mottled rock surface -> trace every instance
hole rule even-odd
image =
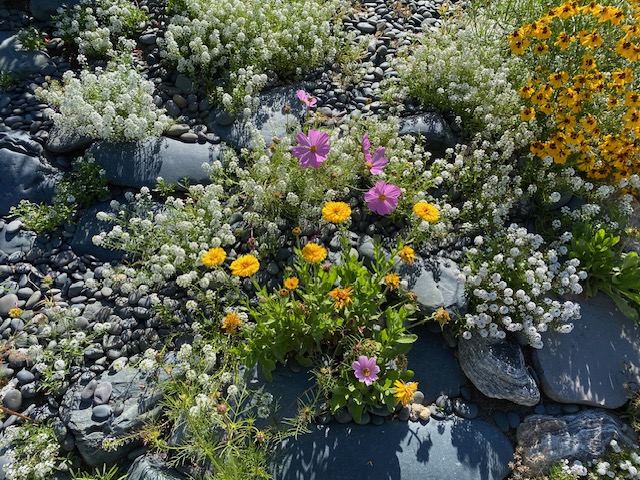
[[[481,337],[479,334],[475,334],[468,340],[460,339],[458,346],[459,360],[461,368],[474,385],[483,393],[490,398],[505,399],[521,405],[532,406],[537,404],[540,400],[540,393],[535,381],[528,371],[522,351],[516,342],[508,338],[504,340]]]
[[[127,480],[185,480],[184,476],[178,473],[175,469],[171,468],[159,458],[152,456],[143,456],[137,458],[131,466],[127,473]]]
[[[517,430],[517,441],[519,446],[523,447],[523,463],[531,468],[534,475],[542,472],[552,464],[564,459],[577,459],[585,462],[594,458],[602,457],[611,440],[615,439],[621,447],[632,447],[635,443],[635,435],[629,427],[621,423],[617,418],[603,410],[597,409],[591,409],[582,411],[574,415],[555,416],[543,415],[532,415],[524,419]]]

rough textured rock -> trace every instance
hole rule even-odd
[[[230,118],[222,113],[221,109],[215,109],[210,116],[219,120],[213,121],[208,125],[209,132],[216,134],[226,143],[238,149],[251,147],[251,131],[250,124],[254,125],[259,131],[267,145],[271,145],[273,137],[282,137],[286,135],[289,127],[299,125],[299,121],[306,109],[296,96],[296,90],[305,88],[304,85],[280,87],[259,94],[259,108],[251,113],[247,123],[235,122],[229,123]],[[285,113],[285,105],[290,107],[289,113]]]
[[[22,78],[25,78],[33,74],[52,74],[55,70],[55,65],[47,54],[39,51],[28,51],[23,49],[14,32],[4,32],[0,31],[0,71],[12,74]]]
[[[26,253],[32,249],[37,235],[33,232],[23,230],[19,230],[15,232],[11,232],[6,228],[0,229],[0,258],[3,251],[7,255],[11,255],[12,253],[20,251]]]
[[[30,135],[24,132],[18,131],[16,132],[0,132],[0,170],[2,174],[0,178],[0,215],[7,215],[11,206],[17,205],[23,198],[37,203],[50,201],[54,193],[55,178],[58,172],[54,168],[40,162],[41,146],[31,139]]]
[[[615,439],[621,447],[631,447],[636,443],[635,435],[630,428],[605,411],[597,409],[588,409],[573,415],[566,415],[561,417],[545,415],[532,415],[524,419],[517,430],[517,441],[519,446],[523,447],[523,462],[531,468],[534,475],[544,471],[552,464],[566,458],[578,459],[584,462],[595,458],[602,457],[611,440]]]
[[[420,136],[425,142],[428,150],[443,151],[447,148],[454,147],[457,143],[457,139],[446,122],[438,112],[427,112],[422,114],[406,117],[400,119],[399,136],[408,135]]]
[[[568,334],[549,332],[543,334],[544,349],[533,351],[532,357],[542,391],[553,400],[563,403],[575,403],[614,409],[622,406],[627,400],[626,382],[640,383],[640,327],[632,320],[624,316],[616,307],[614,302],[605,294],[599,294],[593,298],[580,301],[582,318],[574,323],[574,330]]]
[[[143,456],[137,458],[130,467],[127,473],[127,480],[185,480],[184,476],[180,474],[157,457],[151,456]]]
[[[403,263],[398,265],[398,272],[404,280],[408,281],[408,289],[416,294],[418,303],[422,311],[428,315],[440,307],[448,308],[452,307],[456,310],[466,309],[467,301],[464,294],[464,287],[457,278],[458,270],[457,265],[451,260],[440,258],[428,261],[418,257],[411,266]]]
[[[497,428],[480,420],[454,419],[438,422],[432,419],[429,423],[396,421],[373,427],[334,423],[324,426],[312,426],[312,432],[286,442],[273,467],[275,478],[283,480],[328,480],[437,479],[478,480],[504,479],[509,472],[508,463],[513,457],[513,450],[510,442]]]
[[[141,142],[129,143],[121,143],[101,142],[92,146],[89,151],[106,172],[106,176],[111,183],[118,185],[136,188],[146,186],[151,188],[155,187],[157,177],[161,177],[170,184],[176,185],[186,178],[190,184],[206,184],[211,183],[209,177],[202,167],[203,163],[211,164],[215,161],[220,160],[222,148],[218,145],[204,144],[189,144],[165,137],[154,137]]]
[[[482,337],[478,334],[473,336],[468,340],[460,339],[458,346],[458,356],[461,368],[474,385],[483,393],[490,398],[505,399],[521,405],[532,406],[537,404],[540,400],[540,393],[535,381],[529,373],[526,367],[523,354],[518,344],[510,339],[502,340]]]
[[[105,419],[94,415],[91,400],[82,400],[80,394],[88,382],[80,382],[76,384],[65,393],[60,410],[60,417],[67,428],[75,437],[77,449],[85,462],[91,466],[98,466],[104,463],[110,465],[127,455],[132,450],[140,445],[138,441],[129,442],[119,447],[114,451],[108,451],[102,448],[102,441],[107,438],[112,439],[122,438],[136,431],[149,419],[159,413],[158,402],[162,397],[152,374],[144,375],[136,368],[128,368],[116,373],[108,372],[96,377],[97,382],[110,382],[112,386],[111,405],[122,401],[123,409],[119,415],[113,413]],[[167,377],[161,370],[158,381]]]

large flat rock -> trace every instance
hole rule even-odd
[[[201,144],[196,143],[191,144],[165,137],[154,137],[143,141],[128,143],[98,142],[87,151],[93,155],[96,161],[105,170],[107,179],[112,183],[117,185],[138,188],[144,186],[152,188],[156,186],[156,179],[160,176],[168,183],[176,185],[186,179],[191,184],[210,184],[210,178],[202,167],[203,162],[211,165],[214,161],[221,160],[221,145]]]
[[[440,480],[445,479],[468,480],[503,480],[509,472],[508,463],[513,457],[513,450],[508,438],[495,427],[481,420],[469,420],[453,418],[445,421],[432,420],[427,423],[393,421],[380,426],[331,423],[325,426],[312,426],[312,432],[287,441],[273,462],[274,477],[283,480],[396,480],[405,479]]]
[[[42,162],[40,156],[42,149],[26,132],[0,132],[0,170],[2,174],[0,178],[0,215],[7,215],[11,207],[16,205],[23,199],[37,203],[50,201],[54,193],[54,185],[59,172],[54,168]]]
[[[14,32],[0,31],[0,71],[13,74],[21,78],[26,78],[33,74],[52,74],[55,70],[55,65],[48,55],[39,51],[28,51],[23,49]]]
[[[619,311],[612,300],[606,294],[599,294],[589,300],[579,300],[582,318],[574,322],[574,330],[566,335],[551,331],[543,334],[544,348],[533,352],[532,359],[539,378],[542,391],[550,398],[558,402],[573,403],[616,409],[625,404],[627,400],[627,393],[625,385],[628,381],[640,383],[640,326]]]

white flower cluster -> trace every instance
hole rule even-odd
[[[50,426],[44,424],[36,426],[29,425],[19,426],[12,425],[6,428],[0,437],[0,449],[8,449],[3,454],[4,461],[3,470],[7,480],[37,480],[49,478],[57,468],[59,445],[54,432]]]
[[[522,70],[521,59],[514,55],[506,55],[505,39],[513,29],[480,13],[472,21],[463,16],[446,21],[445,27],[421,35],[419,46],[411,45],[401,49],[392,67],[398,71],[399,82],[391,89],[393,94],[407,94],[426,105],[453,112],[461,118],[461,126],[469,131],[478,132],[486,139],[500,138],[506,130],[513,128],[522,123],[519,117],[520,103],[519,93],[512,83],[517,72]],[[481,23],[482,33],[478,30]]]
[[[219,269],[204,273],[195,271],[202,266],[201,258],[210,248],[234,245],[236,239],[227,220],[236,212],[221,202],[225,194],[223,185],[213,183],[205,186],[197,185],[189,187],[187,200],[168,196],[164,205],[153,202],[149,188],[143,187],[139,194],[127,194],[128,205],[123,205],[114,201],[111,205],[115,213],[99,212],[98,217],[116,224],[108,231],[104,231],[94,237],[93,242],[106,248],[119,249],[134,253],[140,260],[139,268],[120,268],[103,282],[107,286],[118,284],[120,289],[130,290],[141,287],[148,290],[162,285],[168,280],[177,278],[181,287],[187,288],[198,284],[204,289],[226,282],[226,274]]]
[[[221,74],[228,83],[224,89],[231,96],[220,98],[226,104],[240,100],[246,105],[245,96],[257,93],[264,85],[266,72],[272,72],[282,77],[288,77],[302,70],[308,71],[331,60],[336,54],[338,25],[331,25],[341,8],[342,0],[265,0],[258,2],[249,2],[242,0],[223,0],[212,2],[201,0],[182,0],[174,2],[173,15],[163,38],[158,39],[162,56],[175,65],[180,72],[186,72],[195,77],[199,74]]]
[[[144,139],[150,136],[159,136],[170,125],[170,119],[164,114],[164,110],[157,108],[153,100],[154,85],[126,63],[116,60],[110,61],[107,70],[96,69],[95,73],[85,70],[81,71],[78,77],[70,70],[63,74],[63,85],[53,81],[50,86],[45,85],[36,90],[36,96],[58,109],[47,111],[56,126],[66,128],[82,136],[87,136],[97,139],[116,141],[134,141]]]
[[[130,34],[136,29],[140,28],[147,17],[134,3],[128,0],[84,0],[72,7],[65,6],[58,9],[58,13],[53,19],[53,23],[56,29],[53,34],[76,43],[80,54],[92,57],[99,57],[106,54],[113,55],[115,51],[115,46],[112,39]]]
[[[549,297],[569,293],[579,294],[583,287],[578,283],[586,278],[586,272],[578,270],[579,260],[572,259],[560,264],[556,250],[540,251],[544,241],[541,236],[528,233],[526,229],[512,224],[504,235],[493,237],[482,251],[475,247],[467,248],[468,264],[463,267],[460,276],[470,297],[470,308],[472,312],[465,315],[463,337],[469,338],[474,330],[482,336],[504,338],[507,332],[520,332],[532,347],[540,349],[543,345],[541,333],[551,329],[564,333],[571,331],[572,327],[571,321],[580,318],[579,304],[570,301],[560,302]]]

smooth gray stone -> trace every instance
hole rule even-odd
[[[478,406],[477,405],[459,398],[456,398],[453,403],[453,409],[456,414],[457,415],[463,418],[472,419],[476,418],[479,412]]]
[[[39,51],[30,51],[23,49],[17,37],[14,32],[0,31],[0,71],[13,74],[21,78],[26,78],[33,74],[49,74],[55,72],[55,65],[46,53]],[[9,124],[5,119],[5,124]]]
[[[311,426],[311,432],[294,439],[286,440],[272,463],[272,471],[279,480],[351,480],[411,479],[502,480],[509,474],[508,464],[513,458],[513,449],[509,440],[495,427],[481,420],[467,420],[454,417],[447,421],[413,422],[388,422],[378,426],[343,424],[334,423],[322,426]]]
[[[12,221],[6,225],[5,230],[8,234],[14,234],[20,230],[22,226],[22,222],[19,220],[14,220]]]
[[[366,34],[372,34],[376,32],[376,26],[368,22],[359,22],[356,26],[357,29]]]
[[[27,384],[33,382],[35,379],[35,375],[30,371],[25,369],[21,369],[16,375],[16,377],[21,385]]]
[[[8,315],[9,311],[14,308],[15,308],[19,301],[19,299],[16,294],[11,293],[7,293],[0,297],[0,316],[4,316]]]
[[[42,149],[27,133],[19,131],[13,132],[0,132],[0,169],[3,173],[0,177],[0,216],[8,215],[10,207],[17,205],[23,199],[38,203],[50,201],[54,193],[54,187],[58,173],[56,169],[45,164],[40,161],[40,156]],[[12,233],[3,231],[2,236],[8,244],[13,238],[22,238],[23,231]],[[0,238],[0,247],[6,254],[10,253],[5,247]],[[28,246],[25,244],[22,251],[29,251],[32,247],[33,241]]]
[[[85,149],[93,143],[94,139],[90,137],[80,135],[73,131],[67,129],[54,126],[49,133],[49,136],[46,145],[47,150],[56,154],[73,152]]]
[[[25,304],[25,309],[30,310],[28,309],[33,309],[40,301],[42,298],[42,293],[38,290],[39,291],[35,291],[32,295],[30,295]]]
[[[89,381],[89,382],[83,389],[80,393],[80,396],[82,400],[88,400],[92,398],[94,393],[97,386],[97,380],[93,379]]]
[[[460,339],[458,346],[458,356],[461,368],[472,383],[483,393],[490,398],[505,399],[521,405],[532,406],[540,402],[540,393],[535,381],[528,372],[522,351],[516,342],[508,338],[504,340],[489,338],[482,338],[479,334],[475,334],[468,340]]]
[[[151,455],[137,457],[127,472],[127,480],[184,480],[186,477],[182,475],[174,469],[169,466],[159,458]]]
[[[428,149],[432,149],[438,151],[443,151],[447,148],[455,147],[458,142],[458,138],[454,135],[449,126],[439,113],[435,112],[428,112],[399,119],[400,127],[398,134],[401,136],[406,135],[420,136],[425,142]]]
[[[522,455],[523,463],[530,468],[533,475],[538,474],[545,470],[552,464],[566,458],[578,459],[584,462],[597,458],[602,458],[611,440],[615,439],[622,448],[629,448],[636,447],[636,435],[631,428],[619,421],[616,417],[601,409],[589,409],[574,415],[567,415],[558,417],[545,415],[533,415],[526,417],[517,429],[517,443],[524,449]]]
[[[501,431],[507,433],[510,429],[510,425],[506,414],[503,411],[497,410],[491,415],[496,425]]]
[[[92,417],[100,421],[104,420],[110,417],[112,413],[112,408],[108,405],[101,404],[96,406],[92,408]]]
[[[9,409],[14,411],[18,411],[21,406],[23,397],[21,391],[14,389],[9,389],[5,394],[2,401],[4,406]]]
[[[99,383],[95,389],[93,396],[94,404],[96,405],[100,405],[108,403],[111,397],[112,393],[112,385],[109,381],[105,381]]]
[[[626,386],[628,382],[640,383],[640,326],[632,320],[624,316],[607,295],[601,293],[590,299],[577,300],[581,307],[581,318],[574,322],[574,330],[566,335],[551,331],[543,333],[544,348],[532,352],[533,365],[539,378],[542,391],[552,400],[562,403],[571,403],[617,409],[628,401]]]
[[[132,143],[122,143],[100,142],[92,146],[89,151],[94,157],[96,162],[105,170],[107,180],[116,185],[138,188],[145,186],[152,188],[156,186],[158,176],[162,177],[168,183],[176,186],[186,178],[190,184],[210,184],[210,179],[202,167],[203,162],[211,165],[214,161],[221,160],[222,154],[220,146],[208,144],[189,144],[165,137],[155,137],[146,140]]]

